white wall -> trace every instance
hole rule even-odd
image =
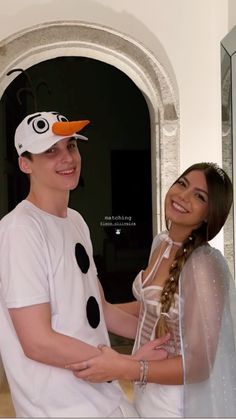
[[[141,42],[154,53],[167,68],[179,91],[180,105],[180,119],[181,133],[180,160],[181,170],[193,162],[202,160],[215,161],[221,163],[221,118],[220,95],[220,41],[228,31],[228,0],[81,0],[8,0],[1,11],[0,16],[0,40],[13,33],[36,24],[44,22],[62,20],[78,20],[102,24],[126,33]]]
[[[236,24],[236,4],[235,0],[228,0],[229,5],[228,8],[228,12],[229,28],[229,32]]]

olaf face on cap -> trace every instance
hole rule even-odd
[[[37,112],[24,118],[17,128],[15,134],[15,146],[19,156],[26,151],[36,154],[42,153],[51,147],[52,145],[65,138],[73,138],[87,140],[87,137],[77,133],[81,130],[90,122],[89,120],[69,121],[65,116],[61,115],[57,112]]]

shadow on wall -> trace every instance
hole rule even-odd
[[[164,66],[172,81],[175,91],[178,91],[175,73],[168,57],[162,45],[154,33],[141,21],[136,17],[125,10],[120,12],[116,11],[118,1],[114,5],[114,9],[92,0],[67,0],[65,8],[65,2],[58,2],[58,0],[54,0],[39,4],[30,5],[21,9],[14,16],[10,16],[1,11],[2,22],[8,24],[10,17],[12,23],[10,28],[16,28],[23,29],[23,27],[19,27],[19,22],[25,22],[25,26],[29,27],[33,24],[39,24],[44,22],[38,19],[40,15],[45,17],[45,23],[50,21],[54,22],[59,21],[74,20],[86,23],[103,25],[123,33],[142,43],[148,49],[153,53],[160,63]],[[168,18],[170,11],[168,5],[162,4],[163,15],[163,18]],[[136,0],[133,0],[133,8],[135,11]],[[167,10],[163,10],[164,6]]]

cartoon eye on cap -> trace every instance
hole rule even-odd
[[[49,124],[47,120],[41,117],[39,117],[34,120],[33,121],[32,126],[35,132],[38,133],[42,133],[46,132],[49,128]]]
[[[46,119],[41,116],[40,116],[33,120],[32,125],[32,126],[36,133],[43,133],[50,129],[50,125],[47,119]],[[68,122],[68,120],[65,116],[61,115],[57,115],[57,118],[58,122]]]
[[[68,122],[68,120],[65,116],[61,115],[58,114],[57,117],[58,121],[61,122]]]

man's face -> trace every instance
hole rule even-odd
[[[67,191],[75,189],[79,180],[81,168],[81,159],[76,139],[72,138],[66,138],[59,141],[43,153],[37,154],[32,154],[32,161],[22,157],[19,158],[19,163],[21,170],[30,175],[31,187],[39,187],[43,192],[43,189],[50,189],[52,193],[54,190],[63,191]],[[25,170],[25,165],[27,166],[27,170]]]

